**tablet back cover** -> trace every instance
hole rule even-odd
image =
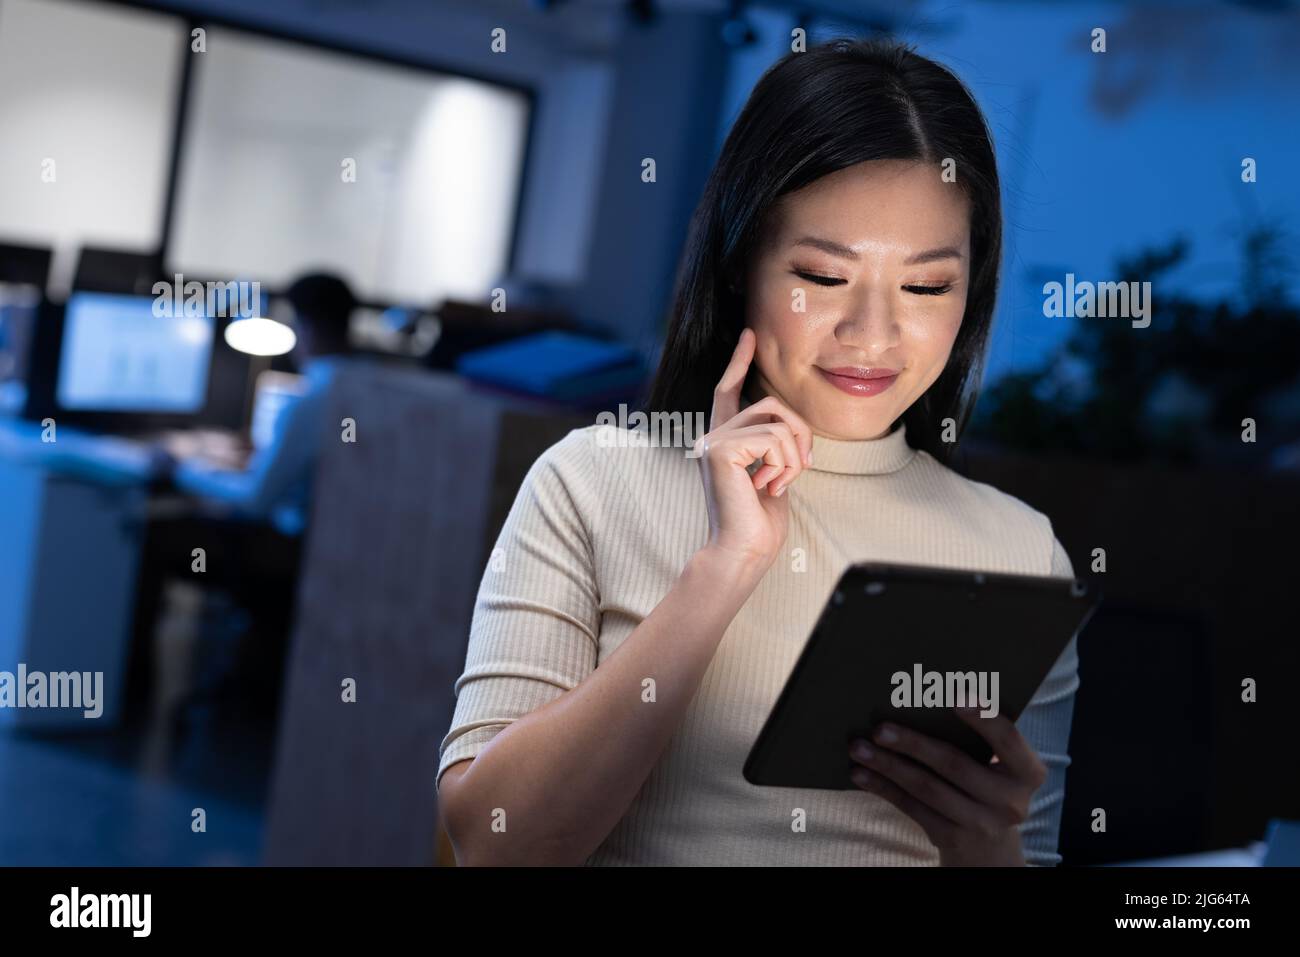
[[[985,764],[993,755],[984,739],[951,711],[958,692],[983,690],[986,701],[996,696],[997,711],[1017,720],[1069,642],[1082,629],[1100,602],[1100,592],[1080,579],[964,571],[928,567],[876,564],[853,565],[843,574],[746,761],[743,776],[754,785],[850,790],[849,742],[888,720],[952,743]]]

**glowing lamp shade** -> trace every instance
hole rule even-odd
[[[296,342],[296,335],[292,328],[275,320],[263,317],[252,317],[235,320],[227,326],[224,333],[225,342],[234,350],[254,356],[276,356],[291,352]]]

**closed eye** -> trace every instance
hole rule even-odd
[[[812,282],[820,285],[829,286],[839,285],[845,283],[845,280],[795,270],[795,275]]]
[[[919,295],[936,296],[948,293],[953,287],[951,283],[943,285],[910,285],[902,287],[907,291]],[[845,284],[846,280],[795,270],[794,274],[805,280],[824,286],[835,286]]]

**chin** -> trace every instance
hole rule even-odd
[[[828,437],[849,440],[859,440],[877,437],[885,433],[898,416],[892,408],[884,411],[832,408],[822,405],[813,417],[805,416],[813,430]],[[850,400],[859,403],[863,400]]]
[[[798,410],[814,431],[832,437],[853,440],[871,438],[885,432],[901,413],[894,402],[884,405],[878,397],[865,398],[842,395],[838,393],[828,396],[820,393],[820,388],[805,406],[806,412]]]

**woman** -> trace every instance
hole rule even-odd
[[[1020,720],[969,718],[998,756],[986,767],[936,740],[885,725],[852,749],[856,786],[841,791],[756,787],[743,780],[742,765],[840,573],[852,562],[869,560],[1058,576],[1074,574],[1047,518],[1013,497],[959,476],[945,465],[974,400],[996,292],[1001,225],[995,157],[983,118],[968,92],[949,71],[895,43],[840,40],[781,60],[761,78],[725,144],[697,212],[650,410],[708,415],[708,432],[689,449],[610,441],[606,426],[575,430],[541,456],[525,480],[481,584],[453,724],[440,749],[439,796],[446,829],[462,864],[1054,864],[1078,661],[1072,641]]]

